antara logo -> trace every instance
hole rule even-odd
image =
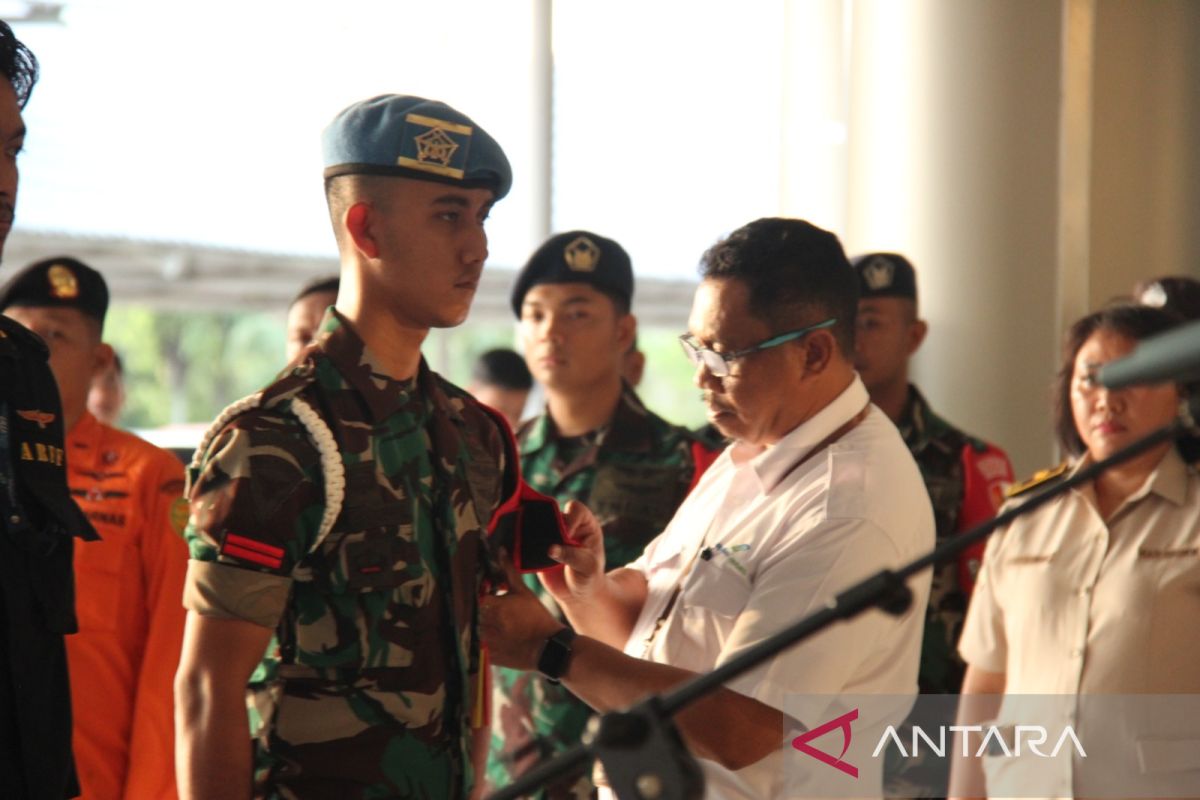
[[[851,722],[858,718],[859,712],[857,708],[818,727],[814,728],[795,738],[791,744],[794,748],[808,755],[857,779],[859,773],[858,768],[843,760],[850,746],[852,738]],[[843,746],[840,755],[836,758],[829,754],[813,747],[807,743],[811,740],[820,737],[834,729],[841,729],[843,737]]]
[[[947,735],[962,734],[960,738],[962,757],[970,757],[972,733],[980,735],[979,744],[973,755],[978,758],[986,754],[1013,758],[1030,755],[1042,758],[1055,758],[1068,743],[1080,758],[1086,758],[1087,754],[1074,729],[1069,725],[1064,728],[1049,754],[1040,749],[1050,740],[1049,730],[1039,725],[991,726],[975,725],[938,725],[936,736],[932,736],[921,726],[914,725],[911,729],[911,747],[906,749],[903,740],[894,725],[887,725],[870,756],[878,759],[889,743],[893,744],[903,758],[918,757],[922,742],[936,757],[945,758],[947,750]],[[794,738],[791,747],[854,778],[859,776],[858,768],[844,759],[852,741],[853,732],[851,723],[859,718],[859,709],[856,708]],[[835,729],[842,732],[842,746],[840,754],[836,756],[813,747],[810,743]],[[1004,735],[1004,730],[1009,730],[1009,738]]]

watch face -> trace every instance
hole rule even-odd
[[[564,675],[568,667],[572,650],[572,643],[576,635],[572,629],[564,628],[547,639],[540,656],[537,667],[538,671],[549,680],[556,682]]]

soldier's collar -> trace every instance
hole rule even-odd
[[[629,385],[623,383],[623,388],[612,417],[606,425],[589,435],[597,435],[599,447],[603,450],[634,453],[652,451],[654,443],[654,432],[649,412]],[[559,434],[547,407],[529,426],[525,435],[521,437],[520,451],[522,455],[531,455],[559,438]]]
[[[428,382],[419,380],[427,369],[422,356],[417,377],[402,381],[392,378],[381,371],[377,360],[350,323],[335,308],[329,308],[322,323],[318,339],[320,347],[341,376],[352,386],[363,399],[373,421],[385,419],[410,402],[414,389]]]

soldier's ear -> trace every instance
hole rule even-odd
[[[349,237],[355,248],[368,258],[378,258],[379,248],[372,229],[373,216],[370,204],[366,202],[360,201],[350,206],[345,212],[343,218],[343,223]]]
[[[921,319],[916,319],[909,325],[907,353],[910,356],[917,351],[923,342],[928,332],[928,325],[926,321]]]
[[[92,380],[101,374],[113,364],[115,357],[115,352],[111,345],[100,341],[95,347],[93,353]]]
[[[637,329],[637,318],[631,313],[627,313],[616,320],[619,352],[624,354],[632,348],[636,339]]]

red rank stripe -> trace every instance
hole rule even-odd
[[[284,553],[284,549],[264,544],[260,542],[233,534],[227,534],[220,553],[276,569],[281,566]]]

